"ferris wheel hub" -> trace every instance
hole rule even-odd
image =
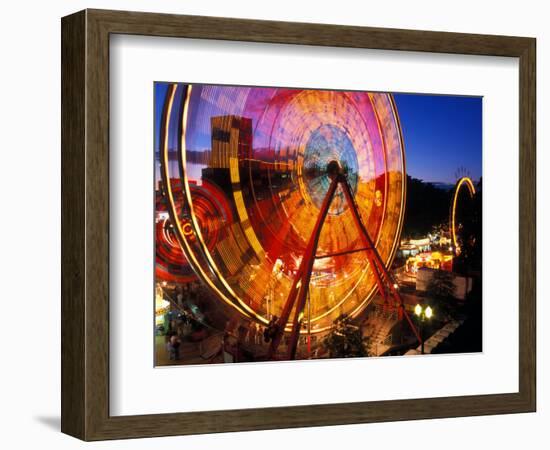
[[[341,163],[337,160],[331,160],[327,165],[326,170],[329,177],[332,180],[339,176],[344,175],[345,173],[344,169]]]

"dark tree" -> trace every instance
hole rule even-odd
[[[448,222],[449,208],[452,198],[452,194],[451,190],[437,186],[432,183],[427,183],[421,180],[407,176],[407,195],[403,237],[408,238],[416,238],[423,237],[428,233],[432,232],[434,226]]]
[[[454,298],[454,293],[455,287],[453,274],[449,272],[441,270],[434,270],[432,278],[427,285],[427,293],[433,300],[432,305],[436,311],[438,318],[444,320],[452,317],[455,310],[456,301]]]
[[[360,328],[352,324],[350,319],[344,315],[335,321],[335,325],[332,330],[324,340],[323,345],[328,352],[330,358],[365,357],[369,356],[369,339],[363,337]]]

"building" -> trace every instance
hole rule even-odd
[[[414,256],[420,253],[428,251],[431,249],[431,242],[429,237],[421,239],[415,239],[405,240],[401,241],[400,246],[398,250],[398,256],[405,259],[411,256]]]
[[[232,115],[226,116],[216,116],[211,118],[211,143],[212,147],[208,164],[209,168],[224,168],[232,170],[238,167],[240,161],[249,160],[252,156],[252,119]]]
[[[405,267],[406,272],[416,274],[420,268],[428,267],[426,268],[448,271],[452,271],[453,265],[453,255],[444,253],[437,251],[430,251],[428,252],[419,253],[414,256],[409,257],[406,262]]]
[[[461,276],[451,272],[447,272],[452,279],[455,288],[454,291],[454,297],[460,300],[464,300],[469,292],[472,290],[473,284],[473,278]],[[418,271],[416,279],[416,290],[423,292],[427,291],[431,280],[433,279],[435,274],[439,270],[426,267],[421,267]]]

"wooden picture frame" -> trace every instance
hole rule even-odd
[[[530,38],[342,26],[97,10],[86,10],[62,18],[62,356],[62,432],[86,440],[129,438],[345,424],[525,412],[535,411],[536,405],[536,141],[535,109],[536,39]],[[520,171],[519,234],[519,393],[366,402],[133,416],[109,416],[109,38],[110,34],[122,34],[324,46],[514,57],[519,57],[519,163]]]

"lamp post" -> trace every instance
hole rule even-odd
[[[424,354],[424,322],[427,318],[429,321],[433,315],[433,309],[429,306],[424,307],[418,303],[414,309],[415,315],[419,318],[420,326],[421,348],[421,354]]]

